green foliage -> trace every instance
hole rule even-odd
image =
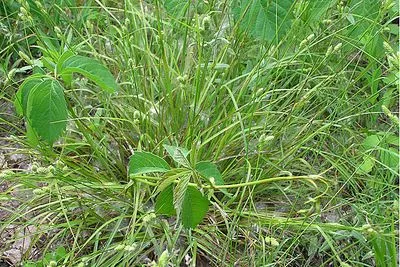
[[[112,93],[116,91],[118,86],[113,76],[108,69],[96,60],[87,57],[81,56],[71,56],[64,61],[61,65],[60,75],[70,74],[76,72],[83,75],[94,82],[100,87],[107,92]]]
[[[223,185],[224,183],[222,176],[217,167],[214,163],[205,161],[201,162],[198,162],[195,167],[198,172],[199,172],[201,176],[205,178],[209,181],[213,178],[214,180],[214,184],[217,185]]]
[[[156,213],[165,215],[172,216],[176,215],[175,206],[174,208],[173,199],[173,186],[171,185],[166,188],[157,196],[155,204],[155,209]]]
[[[396,266],[398,257],[398,221],[399,102],[398,1],[321,0],[155,1],[44,1],[24,0],[0,2],[0,91],[0,218],[0,233],[7,233],[16,226],[26,229],[34,223],[38,231],[19,237],[18,233],[0,243],[0,257],[7,257],[5,251],[30,237],[29,249],[22,257],[27,260],[37,252],[45,258],[31,264],[35,266],[48,265],[85,266],[203,265],[208,266],[268,266],[278,263],[283,266]],[[38,107],[42,114],[34,115],[35,127],[30,123],[29,104],[35,90],[50,105]],[[62,245],[67,248],[68,254],[60,260],[50,259],[47,252]],[[53,108],[57,100],[64,100],[69,112],[61,113]],[[46,138],[53,142],[58,134],[64,138],[51,149],[45,145]],[[9,109],[9,101],[15,97],[15,109],[25,123]],[[55,131],[46,131],[38,126],[41,119],[44,123]],[[55,118],[57,114],[67,115],[66,120]],[[67,131],[58,124],[67,120]],[[111,72],[101,66],[107,60]],[[36,86],[44,82],[49,91]],[[118,75],[118,86],[110,73]],[[23,135],[25,126],[30,147]],[[180,148],[162,144],[181,144]]]
[[[360,166],[358,172],[361,173],[370,173],[375,165],[377,158],[381,164],[394,173],[398,172],[399,163],[400,157],[398,152],[399,146],[399,138],[393,134],[379,133],[378,134],[370,135],[365,138],[362,144],[363,151],[366,155],[363,162]]]
[[[383,54],[383,40],[379,24],[380,20],[380,8],[381,2],[373,0],[352,0],[350,3],[350,12],[348,17],[352,25],[348,29],[349,35],[355,42],[359,42],[365,46],[365,52],[369,55],[375,58],[380,58]]]
[[[206,214],[208,209],[209,202],[198,189],[187,185],[188,181],[187,177],[181,180],[182,182],[178,183],[174,190],[172,185],[163,190],[157,197],[155,206],[155,210],[158,214],[162,214],[171,216],[176,215],[178,210],[181,217],[182,225],[186,228],[194,228],[202,221]]]
[[[22,116],[22,115],[26,116],[27,107],[28,101],[28,97],[30,93],[31,90],[38,84],[42,81],[41,78],[43,76],[37,76],[33,75],[24,81],[20,86],[15,98],[14,104],[16,108],[18,115]]]
[[[164,0],[163,2],[164,6],[168,13],[170,13],[172,17],[177,18],[183,17],[188,9],[191,2],[192,1],[182,0]]]
[[[40,139],[52,145],[61,135],[67,126],[68,112],[67,103],[64,96],[64,88],[58,80],[44,75],[34,74],[26,79],[20,86],[15,98],[14,105],[18,114],[24,116],[27,122],[27,136],[33,146],[37,145]],[[55,65],[61,66],[58,70],[63,79],[69,81],[73,72],[77,72],[92,80],[107,92],[113,92],[117,89],[117,85],[112,75],[107,68],[102,65],[95,60],[81,56],[74,56],[69,50],[59,57],[59,62],[55,63],[49,58],[43,56],[43,65],[47,66],[51,71],[55,71]],[[57,57],[58,52],[54,51],[48,53]]]
[[[51,144],[56,140],[66,128],[68,116],[66,102],[64,96],[63,88],[57,80],[51,79],[44,79],[36,85],[30,90],[28,99],[27,108],[25,112],[26,114],[27,122],[43,140]]]
[[[173,197],[173,204],[177,213],[178,217],[178,219],[181,214],[181,210],[183,207],[183,205],[190,180],[191,177],[188,175],[184,175],[179,178],[175,187],[174,186]]]
[[[202,221],[208,210],[209,202],[206,197],[203,196],[201,192],[197,189],[192,187],[188,187],[184,195],[184,199],[183,200],[181,209],[182,223],[184,227],[189,228],[194,228]]]
[[[371,172],[375,164],[375,159],[373,157],[369,156],[365,156],[363,157],[363,161],[362,163],[357,170],[357,173],[360,174],[366,174]]]
[[[190,179],[196,175],[190,168],[190,164],[186,158],[189,152],[183,148],[173,146],[163,145],[168,153],[174,160],[176,164],[183,165],[185,169],[181,169],[169,170],[169,165],[161,158],[148,152],[136,152],[131,156],[129,166],[129,173],[133,179],[141,177],[136,175],[158,172],[164,173],[164,177],[159,182],[157,192],[160,192],[156,198],[155,207],[156,213],[171,216],[176,215],[181,219],[182,225],[186,228],[194,228],[202,221],[206,214],[208,209],[209,203],[208,199],[196,188],[190,184]],[[210,162],[199,162],[196,166],[196,170],[205,178],[209,180],[212,176],[218,181],[217,185],[223,185],[222,177],[216,165]]]
[[[22,83],[14,101],[18,115],[24,115],[27,120],[28,127],[32,137],[37,134],[45,141],[51,144],[59,137],[66,127],[68,116],[66,102],[64,97],[63,88],[58,81],[48,77],[37,75],[33,75]]]
[[[215,185],[224,185],[224,181],[220,172],[215,164],[211,162],[205,161],[201,161],[203,162],[198,162],[195,167],[196,171],[200,174],[200,176],[206,179],[210,184]],[[232,196],[224,189],[220,189],[221,192],[228,196]]]
[[[136,152],[130,157],[129,166],[129,172],[131,175],[135,175],[156,172],[164,172],[169,171],[170,167],[167,162],[163,159],[151,153],[147,152]]]
[[[189,153],[186,149],[174,146],[167,145],[163,145],[163,146],[171,158],[177,163],[185,167],[189,167],[190,165],[187,159],[187,157]]]
[[[384,235],[387,233],[379,233],[372,229],[371,229],[368,237],[369,241],[372,245],[376,261],[376,266],[389,267],[398,265],[396,257],[396,243],[394,239],[390,236]]]
[[[41,267],[54,266],[58,266],[58,264],[61,264],[64,259],[65,259],[67,255],[67,251],[66,250],[63,246],[59,246],[56,250],[51,252],[47,252],[44,256],[42,260],[34,262],[28,261],[26,262],[21,266],[26,267]]]
[[[302,17],[304,21],[311,24],[316,22],[320,22],[320,21],[324,16],[329,8],[335,5],[337,1],[335,0],[309,0],[307,1],[306,2],[306,6],[307,5],[305,10],[302,14]]]
[[[293,1],[289,0],[244,0],[242,1],[236,1],[234,12],[236,20],[242,31],[247,32],[253,37],[262,40],[272,42],[278,42],[283,39],[285,35],[290,28],[293,17],[292,9]]]

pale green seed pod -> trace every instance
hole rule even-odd
[[[130,252],[135,251],[137,249],[137,245],[135,244],[131,245],[128,245],[124,247],[124,250]]]
[[[47,168],[43,167],[38,167],[37,169],[37,173],[41,174],[45,174],[49,172],[48,171]]]
[[[58,160],[55,162],[55,166],[58,168],[63,168],[65,166],[64,162],[60,161],[62,160]]]
[[[24,16],[28,16],[28,12],[24,7],[20,7],[20,11]]]
[[[182,75],[184,76],[179,76],[177,77],[177,81],[180,83],[185,83],[188,77],[186,76],[188,75]]]
[[[313,33],[309,35],[306,39],[309,43],[313,38],[314,40],[315,35]]]
[[[151,213],[146,215],[145,215],[142,220],[144,221],[142,222],[146,224],[152,222],[156,217],[157,216],[153,213]]]
[[[277,247],[279,246],[279,242],[273,237],[265,237],[265,241],[266,243],[271,245],[272,246]]]
[[[384,50],[385,48],[386,52],[393,53],[394,52],[392,46],[391,48],[390,44],[385,41],[383,42]]]
[[[37,172],[38,167],[39,169],[39,164],[37,162],[33,162],[31,168],[31,169],[33,172]]]
[[[42,11],[43,10],[45,10],[41,2],[39,1],[35,1],[36,6]]]
[[[163,267],[167,266],[169,257],[169,253],[168,250],[165,250],[160,256],[158,262],[158,267]]]
[[[392,113],[385,105],[382,105],[382,110],[386,116],[390,117],[389,118],[394,124],[399,125],[400,125],[400,121],[399,121],[398,117],[397,117],[394,115]]]
[[[120,244],[118,245],[113,249],[116,251],[120,251],[124,250],[125,246],[124,244]]]
[[[274,138],[275,137],[271,135],[267,136],[266,134],[262,134],[259,138],[259,142],[261,143],[265,143],[273,140]]]
[[[34,189],[32,192],[33,194],[39,196],[44,194],[45,192],[46,191],[40,188],[36,188],[38,189]]]
[[[257,91],[255,93],[256,96],[259,97],[264,93],[265,89],[266,88],[261,88],[257,89]]]
[[[342,46],[342,43],[339,43],[333,48],[333,52],[336,52],[340,50]]]
[[[304,41],[303,39],[300,43],[299,47],[301,48],[305,46],[308,42],[306,39]]]
[[[86,27],[87,27],[89,31],[93,31],[94,26],[93,25],[90,20],[87,20],[86,23]]]
[[[55,171],[55,167],[51,165],[47,167],[47,172],[50,173],[54,173]]]
[[[330,45],[327,50],[325,56],[327,57],[332,54],[333,50],[333,46],[331,45]]]
[[[58,26],[54,26],[54,30],[56,34],[60,34],[61,36],[62,32],[61,30]]]
[[[124,24],[127,28],[130,24],[130,22],[129,18],[125,18]]]
[[[29,56],[24,53],[23,51],[19,51],[18,53],[19,55],[27,64],[32,65],[33,65],[33,63],[29,57]]]
[[[214,177],[210,177],[209,180],[212,186],[214,187],[216,185],[215,182],[215,178]]]
[[[208,30],[211,26],[211,17],[209,16],[205,16],[202,21],[201,23],[201,27],[206,30]]]
[[[140,118],[141,116],[141,115],[140,111],[136,110],[133,112],[133,118],[136,119]]]

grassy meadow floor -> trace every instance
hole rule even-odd
[[[198,266],[398,266],[399,180],[399,47],[398,4],[393,1],[361,0],[341,1],[273,0],[143,1],[79,0],[60,1],[4,0],[0,7],[0,266]],[[154,185],[162,175],[153,174],[136,179],[129,175],[129,159],[137,151],[152,152],[183,173],[203,160],[215,163],[226,186],[203,185],[201,192],[211,201],[206,216],[196,228],[186,229],[177,218],[155,214],[155,203],[158,192]],[[26,121],[16,114],[13,102],[19,85],[33,73],[46,73],[63,83],[68,112],[67,129],[51,147],[43,141],[33,145],[27,136]],[[118,92],[108,93],[85,75],[75,75],[68,83],[58,77],[55,63],[65,51],[96,59],[110,70],[118,84]],[[189,152],[186,159],[171,157],[164,145],[184,148]],[[183,176],[176,175],[177,188],[186,181]]]

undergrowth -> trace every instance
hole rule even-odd
[[[6,1],[0,3],[1,153],[5,159],[17,154],[27,167],[3,163],[0,182],[8,188],[0,193],[0,210],[3,214],[0,229],[2,261],[28,266],[398,266],[399,87],[398,2],[373,0],[323,1],[256,0],[230,1],[114,1],[100,0],[78,1]],[[14,112],[18,89],[33,76],[60,86],[66,109],[65,118],[54,133],[54,121],[34,123],[35,104],[22,112],[23,118]],[[57,66],[57,61],[65,54],[98,64],[74,74],[65,71],[70,65]],[[160,183],[166,180],[174,187],[172,208],[167,212],[157,209]],[[105,73],[94,78],[86,73],[106,66],[116,81],[116,91],[101,83]],[[136,160],[135,155],[153,156],[149,167],[166,167],[158,170],[137,171],[130,162]],[[21,238],[29,243],[20,249],[17,259],[10,259],[10,249]],[[189,190],[201,193],[184,208]],[[197,167],[199,162],[208,162],[206,173]],[[3,238],[10,228],[20,233]],[[193,220],[205,210],[199,223]],[[208,209],[197,209],[204,204]]]

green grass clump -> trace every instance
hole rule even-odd
[[[20,1],[3,1],[0,5],[0,151],[1,159],[0,194],[1,238],[11,228],[17,232],[35,226],[18,262],[28,266],[200,266],[398,266],[399,93],[398,4],[391,1],[285,1],[178,1],[174,0],[158,1]],[[68,112],[66,128],[52,146],[37,136],[34,143],[25,133],[31,122],[18,116],[13,106],[18,88],[32,73],[61,81]],[[101,90],[103,76],[92,78],[94,70],[87,68],[72,76],[57,72],[57,61],[67,51],[81,59],[90,58],[108,68],[118,85],[118,90]],[[196,186],[209,204],[207,214],[197,227],[185,227],[178,220],[184,197],[176,198]],[[128,167],[130,158],[135,151],[149,152],[165,160],[167,174],[132,174]],[[178,216],[164,216],[156,213],[159,180],[175,178],[174,204]],[[0,244],[1,260],[11,262],[7,255],[22,235],[13,235]],[[203,181],[195,164],[205,161],[215,163],[211,180]],[[170,153],[165,145],[180,149],[178,154]],[[183,178],[182,172],[193,180]]]

